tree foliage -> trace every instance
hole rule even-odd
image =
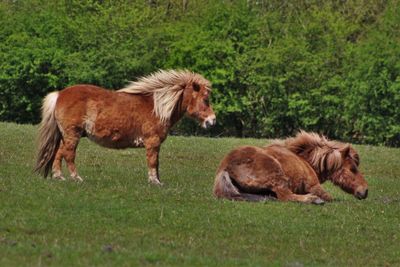
[[[399,40],[400,10],[398,1],[344,1],[334,0],[328,1],[306,0],[296,1],[264,0],[214,1],[168,0],[134,1],[84,0],[53,1],[33,0],[29,1],[1,1],[0,6],[0,101],[0,119],[25,123],[38,123],[41,99],[47,93],[77,83],[91,83],[112,89],[120,88],[129,81],[160,68],[186,68],[202,74],[213,82],[213,104],[218,116],[218,125],[211,134],[262,137],[282,137],[293,134],[300,129],[317,131],[330,137],[354,142],[400,146],[400,53]],[[185,134],[204,133],[190,121],[185,121],[176,128],[177,132]]]

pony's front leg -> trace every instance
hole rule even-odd
[[[158,185],[162,185],[159,178],[158,169],[159,161],[158,156],[159,158],[160,143],[156,142],[157,143],[150,142],[146,142],[145,144],[146,150],[146,154],[148,169],[148,179],[150,183]]]
[[[325,201],[332,201],[333,199],[331,195],[322,188],[320,184],[317,184],[309,188],[308,192],[315,195],[319,197]]]

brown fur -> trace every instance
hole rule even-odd
[[[226,198],[236,200],[261,200],[272,196],[285,201],[296,201],[310,203],[322,203],[333,199],[320,185],[328,179],[345,191],[354,195],[360,199],[366,198],[368,193],[367,184],[362,175],[358,170],[359,160],[359,155],[350,145],[329,140],[314,133],[309,133],[301,131],[296,137],[277,142],[264,148],[248,146],[238,148],[230,152],[221,162],[216,174],[214,189],[214,195],[220,198]]]
[[[61,161],[65,159],[72,178],[76,180],[82,180],[77,173],[74,161],[77,147],[80,138],[85,135],[91,140],[105,147],[114,148],[145,147],[149,173],[149,179],[152,183],[160,184],[158,172],[158,156],[161,144],[167,136],[169,129],[185,114],[202,122],[203,127],[212,126],[215,122],[215,115],[208,101],[210,90],[210,82],[203,78],[201,80],[197,78],[202,76],[186,71],[174,71],[161,71],[139,80],[136,84],[136,91],[127,92],[123,89],[119,91],[111,91],[92,85],[76,85],[48,95],[43,105],[43,117],[39,134],[39,149],[36,170],[46,176],[52,167],[53,178],[64,179],[61,173]],[[161,102],[169,107],[166,111],[161,107],[156,108]],[[170,97],[178,93],[179,98]],[[164,93],[155,97],[160,90]],[[141,85],[144,90],[139,90]]]

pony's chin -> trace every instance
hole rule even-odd
[[[205,122],[203,122],[202,124],[201,122],[201,127],[204,129],[209,129],[213,127],[213,125],[211,124],[209,124]]]
[[[358,192],[353,195],[359,200],[362,200],[367,198],[368,194],[368,188],[366,191],[362,193]]]
[[[359,186],[355,191],[353,195],[358,199],[360,200],[365,199],[367,198],[368,194],[368,188]]]
[[[211,115],[209,116],[201,123],[201,127],[205,129],[208,129],[212,127],[216,124],[216,117],[215,115]]]

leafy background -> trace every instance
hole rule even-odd
[[[202,132],[194,122],[185,119],[173,131],[178,134],[194,134],[218,136],[261,137],[271,138],[288,136],[301,129],[316,131],[336,139],[358,143],[400,146],[400,8],[399,1],[369,0],[344,1],[289,0],[240,0],[236,1],[186,0],[111,1],[107,0],[23,1],[1,0],[0,8],[0,120],[22,123],[39,123],[41,98],[49,92],[79,83],[91,83],[111,89],[119,89],[129,81],[161,68],[186,68],[202,74],[213,83],[213,105],[218,117],[218,126],[211,132]]]

